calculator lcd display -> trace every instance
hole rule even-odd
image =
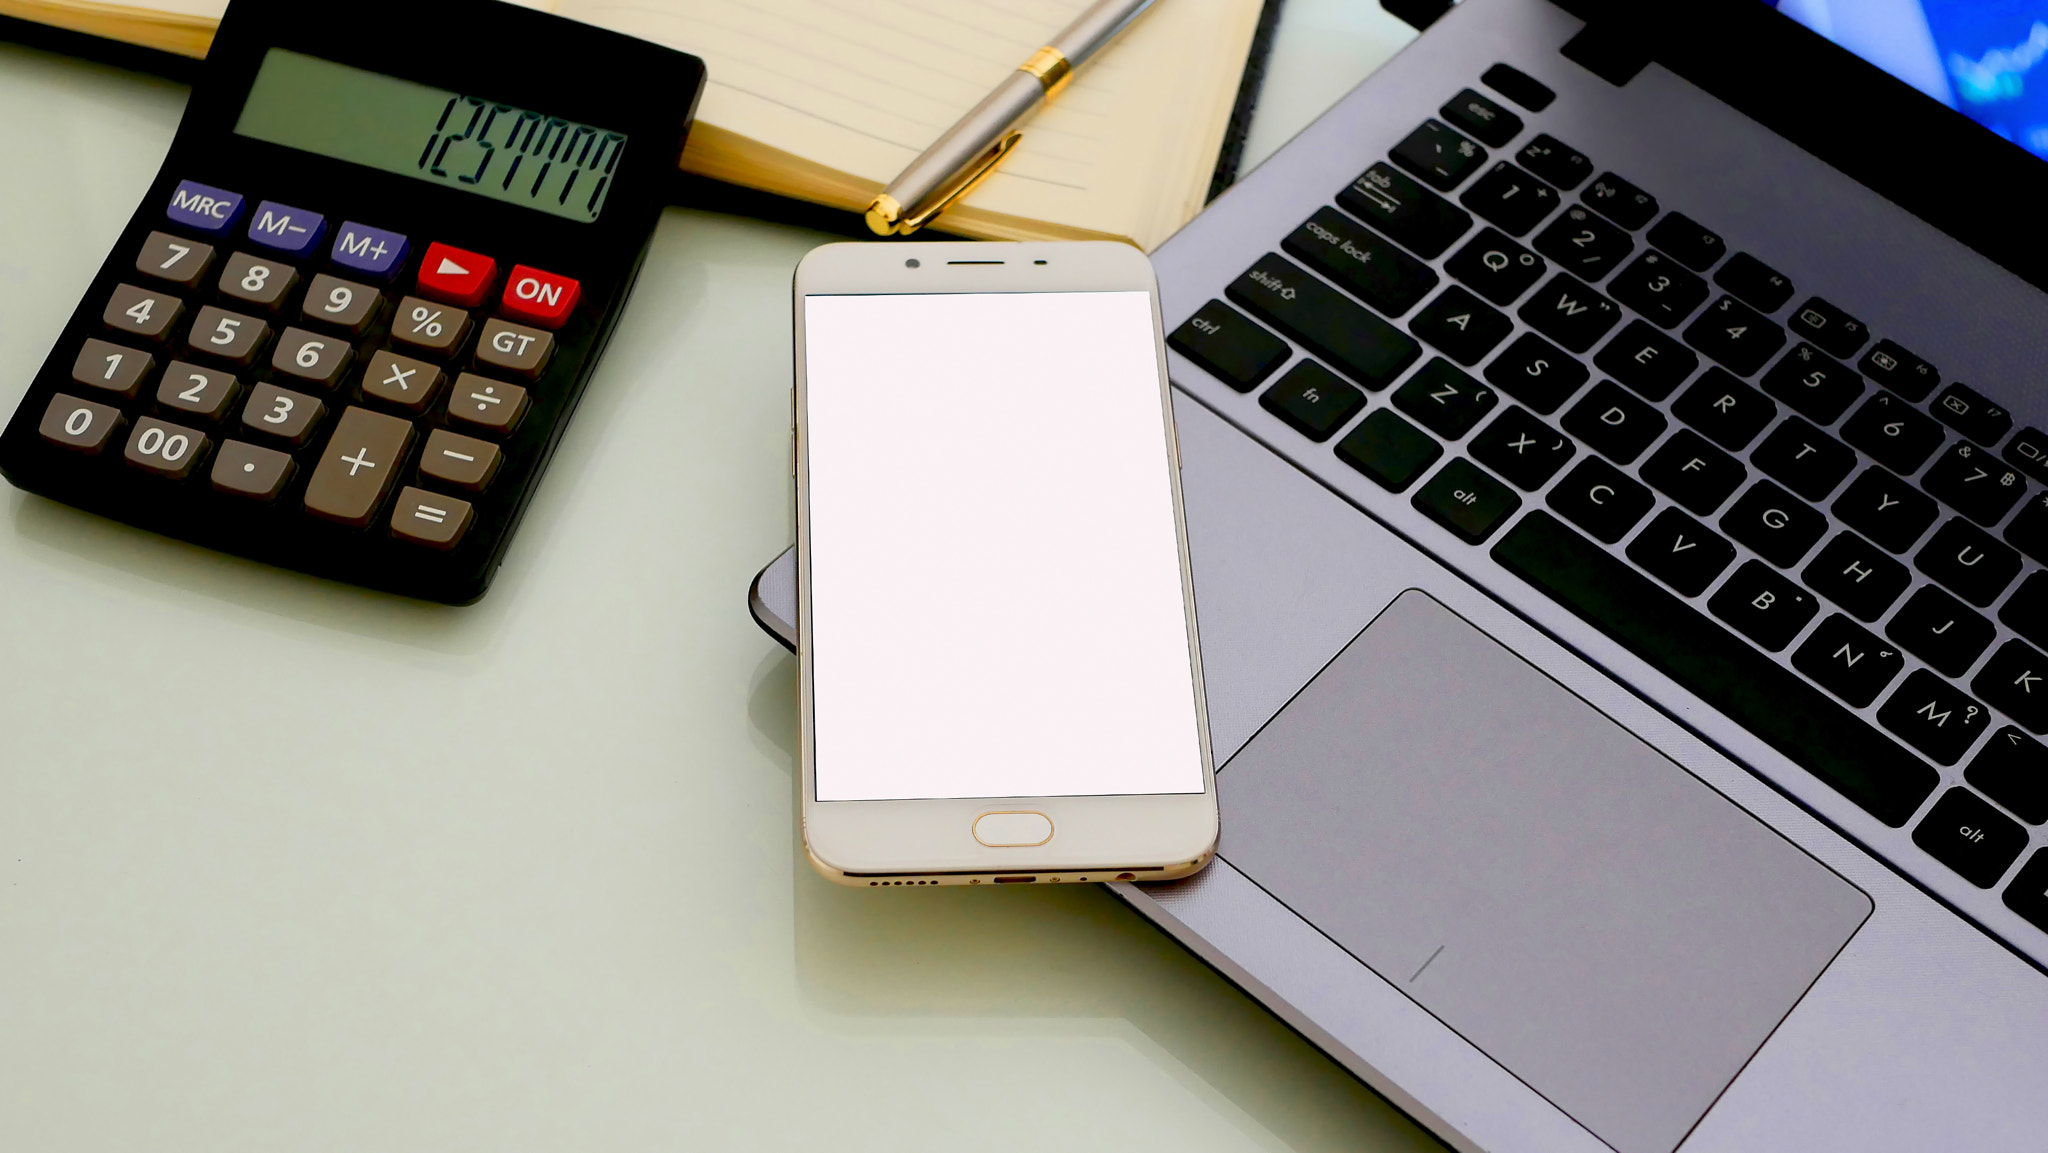
[[[627,137],[623,134],[470,95],[443,90],[274,47],[267,52],[235,127],[238,134],[393,173],[400,174],[581,222],[594,222],[602,210]]]

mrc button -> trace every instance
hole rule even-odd
[[[199,232],[215,235],[224,234],[240,217],[244,204],[243,195],[186,180],[175,188],[166,212],[167,218],[173,222]]]
[[[508,276],[500,308],[509,317],[546,328],[558,328],[565,322],[580,298],[580,285],[578,281],[523,265],[515,265]]]

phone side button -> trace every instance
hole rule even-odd
[[[1027,847],[1045,844],[1053,837],[1054,829],[1051,820],[1042,813],[1023,811],[1001,811],[982,814],[973,824],[972,832],[976,840],[988,847]]]

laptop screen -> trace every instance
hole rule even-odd
[[[2048,158],[2048,0],[1766,0],[1781,12],[2040,157]]]

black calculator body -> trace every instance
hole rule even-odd
[[[706,74],[700,59],[584,24],[489,0],[233,0],[163,166],[0,438],[0,469],[16,486],[153,531],[293,569],[424,599],[461,605],[483,595],[624,304],[669,188]]]

